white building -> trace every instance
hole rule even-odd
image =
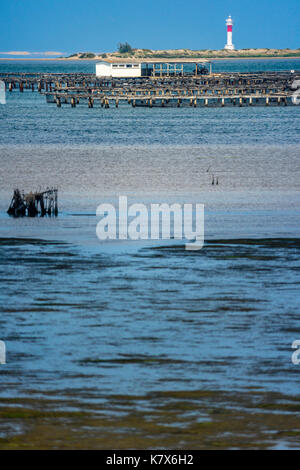
[[[112,63],[103,61],[96,63],[96,77],[122,77],[126,78],[133,77],[141,77],[142,71],[141,63]]]
[[[119,62],[101,61],[96,64],[96,77],[126,78],[172,76],[183,76],[185,72],[190,75],[200,75],[212,73],[211,66],[211,62],[205,59],[201,59],[201,61],[196,61],[184,59],[182,62],[175,59],[170,61],[170,59],[166,62],[162,61],[144,62]]]

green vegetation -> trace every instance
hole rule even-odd
[[[119,53],[124,54],[128,53],[132,53],[133,51],[133,50],[129,43],[127,42],[123,43],[119,43],[118,48]]]
[[[82,53],[79,55],[79,59],[92,59],[96,57],[96,55],[95,54],[90,52],[85,52],[87,53]]]

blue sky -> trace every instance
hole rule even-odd
[[[249,2],[233,0],[213,0],[209,2],[200,0],[109,0],[104,2],[100,0],[7,0],[1,4],[0,29],[0,52],[15,51],[56,51],[66,53],[81,51],[103,52],[116,50],[118,42],[128,41],[133,47],[157,49],[183,48],[200,49],[223,49],[226,40],[225,19],[230,13],[234,20],[233,42],[237,48],[267,47],[272,48],[300,48],[300,17],[299,0],[288,0],[281,2],[266,0],[253,0]]]

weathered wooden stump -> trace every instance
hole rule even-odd
[[[58,201],[57,196],[58,192],[57,189],[52,188],[42,192],[32,192],[25,194],[21,193],[19,189],[14,190],[13,196],[9,207],[7,211],[8,214],[15,217],[22,217],[26,216],[30,217],[34,217],[38,216],[43,217],[46,215],[53,216],[51,215],[58,216]]]

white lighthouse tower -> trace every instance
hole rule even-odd
[[[227,50],[234,50],[235,48],[233,44],[232,43],[232,28],[233,22],[231,16],[229,15],[230,16],[226,19],[227,31],[227,43],[224,48]]]

